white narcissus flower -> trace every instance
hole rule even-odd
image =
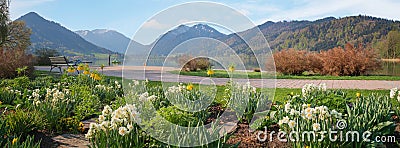
[[[119,133],[122,137],[123,136],[128,133],[128,131],[126,127],[120,127],[119,129]]]
[[[105,116],[104,115],[100,115],[98,119],[99,121],[99,123],[101,123],[105,120]]]
[[[287,115],[285,118],[284,116],[282,120],[283,122],[284,123],[288,123],[289,121],[289,117]]]
[[[394,98],[398,92],[398,88],[394,88],[390,89],[390,98]]]
[[[299,112],[294,109],[291,109],[290,111],[290,115],[294,115],[298,113]]]
[[[130,132],[133,128],[133,125],[132,124],[128,124],[127,127]]]
[[[313,108],[307,107],[309,108],[307,108],[304,110],[305,114],[312,114],[313,112]]]
[[[111,107],[107,105],[106,105],[103,110],[102,113],[105,117],[106,116],[109,115],[112,111]]]
[[[319,123],[314,123],[313,126],[313,130],[315,131],[319,131],[321,128]]]
[[[311,113],[307,113],[305,116],[306,119],[311,120],[313,118],[313,114]]]
[[[291,119],[288,123],[288,124],[290,128],[294,128],[296,126],[296,122],[292,120]]]
[[[307,104],[303,104],[302,107],[304,109],[308,108],[308,105]]]
[[[283,124],[283,120],[279,120],[278,122],[278,126],[279,124],[280,126]]]
[[[290,112],[290,103],[286,103],[285,106],[285,112],[288,113]]]
[[[400,103],[400,93],[398,93],[397,98],[397,99]]]

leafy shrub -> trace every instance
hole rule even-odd
[[[164,118],[172,123],[182,126],[184,126],[186,127],[190,125],[192,126],[196,126],[200,119],[199,119],[194,115],[191,113],[180,110],[176,107],[172,106],[168,106],[170,107],[162,108],[159,111],[160,115],[164,117]]]
[[[368,141],[356,142],[355,141],[342,143],[344,147],[356,147],[358,148],[370,146],[377,147],[383,146],[383,143],[378,143],[374,140],[376,136],[383,136],[393,134],[396,126],[394,122],[392,122],[392,116],[391,103],[388,96],[385,96],[373,94],[373,95],[362,97],[356,100],[352,106],[347,106],[347,111],[348,115],[347,120],[347,125],[345,131],[357,131],[361,133],[367,132],[367,131],[371,133],[370,137],[366,137],[372,141]]]
[[[17,69],[17,68],[21,68],[27,66],[27,68],[25,72],[28,76],[32,74],[34,69],[33,64],[34,66],[34,60],[32,55],[27,55],[23,49],[15,49],[13,50],[8,50],[4,51],[0,50],[0,70],[1,68],[0,74],[0,78],[13,78],[17,76],[18,76]]]
[[[36,57],[35,58],[37,62],[37,65],[44,66],[49,66],[51,65],[51,61],[50,61],[49,57],[52,57],[59,56],[59,55],[58,51],[54,50],[55,49],[51,49],[43,48],[45,49],[40,49],[35,51],[34,53]]]
[[[23,137],[27,136],[30,133],[34,131],[43,129],[47,123],[47,122],[44,117],[44,116],[41,112],[34,110],[26,110],[18,109],[14,112],[10,113],[5,117],[7,121],[8,131],[9,129],[8,133],[11,133],[15,135],[20,135]]]
[[[9,140],[8,141],[4,146],[4,147],[13,148],[40,148],[40,145],[41,141],[40,139],[37,143],[36,141],[35,143],[34,136],[32,136],[28,135],[25,139],[26,140],[21,139],[21,137],[14,137],[13,139]],[[1,144],[0,146],[2,146]]]
[[[321,73],[330,75],[339,76],[354,76],[365,75],[372,71],[377,70],[381,68],[381,64],[379,60],[378,61],[378,56],[373,49],[369,48],[365,48],[361,45],[355,47],[350,44],[346,44],[344,49],[340,47],[334,48],[330,50],[321,52],[321,56],[323,68]]]
[[[276,70],[277,71],[284,74],[299,75],[306,71],[312,71],[317,69],[317,67],[321,67],[319,65],[319,59],[314,53],[310,53],[304,50],[287,49],[275,53],[273,54],[275,62]]]
[[[211,66],[210,62],[208,58],[202,58],[204,57],[198,58],[194,58],[190,56],[189,56],[184,55],[179,58],[178,63],[182,66],[182,70],[185,71],[193,71],[202,70],[206,70]]]
[[[381,68],[381,63],[378,59],[378,55],[374,49],[368,48],[364,48],[361,44],[356,47],[350,44],[346,44],[345,48],[338,47],[325,51],[321,51],[320,53],[308,52],[304,50],[300,50],[290,49],[284,50],[274,53],[274,58],[277,71],[286,74],[290,74],[299,75],[306,71],[323,74],[323,75],[344,76],[354,76],[365,75],[372,71],[377,70]]]

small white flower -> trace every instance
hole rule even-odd
[[[127,128],[125,127],[120,127],[119,129],[119,133],[122,137],[123,136],[128,133]]]
[[[286,103],[288,104],[285,104],[285,112],[288,113],[290,112],[290,103]]]
[[[287,115],[285,118],[284,116],[282,120],[283,122],[284,123],[288,123],[289,121],[289,117]]]
[[[296,122],[292,120],[291,119],[288,123],[288,124],[290,128],[294,128],[296,126]]]
[[[390,98],[394,98],[398,92],[398,88],[394,88],[390,89]]]
[[[278,126],[279,124],[280,126],[283,124],[283,120],[279,120],[278,122]]]
[[[400,91],[397,95],[397,99],[400,103]]]
[[[290,115],[294,115],[298,113],[299,112],[294,109],[291,109],[290,111]]]
[[[104,115],[100,115],[98,119],[100,123],[104,121],[105,121],[105,116]]]
[[[313,126],[313,130],[315,131],[319,131],[320,129],[320,124],[318,123],[314,123]]]
[[[106,105],[103,110],[102,113],[105,117],[106,116],[109,115],[112,111],[111,107],[107,105]]]
[[[128,124],[127,127],[129,130],[130,132],[133,128],[133,125],[132,124]]]
[[[313,118],[313,114],[311,113],[307,113],[305,116],[306,119],[311,120]]]

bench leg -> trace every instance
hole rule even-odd
[[[58,67],[61,74],[63,73],[61,67],[59,65]]]

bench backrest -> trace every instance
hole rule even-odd
[[[51,62],[51,64],[69,64],[69,62],[65,56],[59,56],[55,57],[49,57],[49,58]]]

